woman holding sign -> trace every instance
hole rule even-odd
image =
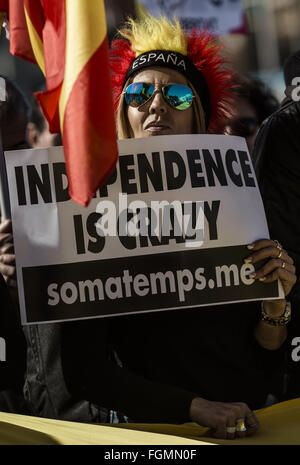
[[[132,421],[177,423],[191,421],[212,428],[214,437],[231,439],[254,433],[259,426],[253,410],[263,406],[272,387],[269,383],[271,373],[279,369],[290,316],[289,307],[285,299],[260,301],[145,314],[66,324],[65,330],[70,337],[89,343],[66,347],[74,361],[73,367],[66,363],[70,390],[78,396],[125,413]],[[228,106],[228,92],[230,85],[230,75],[223,66],[217,45],[204,33],[187,36],[178,23],[148,16],[137,22],[130,20],[129,26],[121,31],[124,38],[113,43],[112,54],[113,84],[116,100],[119,138],[137,138],[161,135],[217,133]],[[245,262],[254,264],[265,259],[265,264],[252,273],[252,277],[266,284],[281,279],[285,295],[288,295],[296,280],[294,262],[275,240],[261,239],[245,247]],[[107,343],[109,325],[114,337],[113,348],[118,354],[118,363],[112,367],[108,361],[103,361],[103,351]]]
[[[256,431],[258,426],[253,410],[262,407],[270,390],[269,375],[278,369],[286,336],[286,325],[289,320],[289,309],[285,299],[260,302],[214,306],[120,317],[62,323],[45,332],[41,347],[46,348],[49,340],[56,349],[45,363],[46,369],[50,371],[57,388],[51,402],[64,400],[64,386],[51,357],[60,363],[60,343],[55,344],[56,338],[62,330],[62,368],[64,380],[73,396],[66,404],[74,413],[77,408],[82,421],[88,421],[79,408],[79,401],[85,400],[123,413],[133,421],[175,423],[193,421],[213,429],[213,434],[220,438],[242,437]],[[113,82],[118,108],[118,130],[120,138],[136,138],[163,135],[216,133],[228,106],[227,92],[230,86],[230,74],[223,68],[218,48],[206,34],[193,34],[187,37],[178,24],[146,17],[140,22],[131,22],[131,27],[123,31],[124,39],[115,42],[112,53]],[[254,278],[266,283],[280,279],[287,296],[295,282],[295,270],[292,260],[279,244],[271,240],[261,239],[245,248],[245,259],[253,264],[266,259],[266,264],[256,270]],[[12,235],[4,223],[0,236],[0,271],[11,285],[15,275],[14,255],[11,250]],[[40,415],[49,416],[43,395],[32,395],[30,400],[36,405],[38,396],[41,406]],[[36,389],[39,372],[27,389]],[[37,363],[33,354],[30,361],[33,365]]]

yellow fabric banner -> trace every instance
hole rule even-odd
[[[180,425],[148,424],[120,424],[116,425],[98,424],[87,424],[40,418],[0,412],[0,445],[99,445],[211,445],[215,444],[234,445],[300,445],[300,398],[298,398],[270,406],[255,412],[260,423],[260,429],[256,434],[243,439],[227,440],[222,440],[209,437],[207,429],[192,423]]]

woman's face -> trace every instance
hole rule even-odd
[[[161,91],[162,87],[168,84],[179,84],[188,85],[186,78],[181,74],[175,70],[156,67],[158,68],[149,68],[142,71],[135,76],[133,82],[143,82],[155,85],[155,91],[151,99],[139,107],[134,107],[128,106],[127,110],[128,120],[133,133],[133,137],[137,138],[161,135],[186,134],[192,134],[194,125],[193,108],[193,104],[187,110],[178,110],[170,106],[164,98]]]
[[[234,135],[238,136],[245,137],[250,155],[253,153],[254,145],[256,136],[259,129],[259,125],[256,112],[254,107],[245,99],[240,97],[236,99],[232,106],[232,118],[226,123],[224,133],[230,135]]]

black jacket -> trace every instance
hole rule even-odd
[[[56,419],[68,421],[75,421],[92,423],[109,422],[109,412],[83,398],[79,399],[71,395],[66,387],[65,378],[62,366],[62,331],[63,325],[68,323],[45,323],[43,324],[28,325],[23,328],[26,339],[27,347],[27,364],[24,388],[24,395],[32,415],[36,416]],[[76,358],[74,346],[80,345],[80,336],[79,339],[69,341],[71,345],[70,350],[70,364]]]
[[[294,259],[298,280],[291,293],[291,297],[300,297],[300,282],[299,278],[300,270],[300,102],[293,101],[288,95],[279,109],[264,122],[257,136],[254,149],[254,164],[263,201],[270,233],[270,237],[278,240],[288,252],[290,256]]]
[[[287,96],[282,103],[280,108],[264,122],[257,136],[254,151],[254,163],[264,205],[271,237],[279,240],[292,258],[296,267],[297,281],[288,298],[292,301],[292,318],[288,328],[288,337],[286,343],[285,380],[284,389],[278,396],[279,400],[285,400],[300,396],[300,361],[297,346],[300,335],[300,317],[299,313],[300,303],[300,176],[300,101],[294,101],[291,97],[293,87],[286,90]]]
[[[0,345],[1,349],[0,358],[0,410],[12,413],[27,414],[29,413],[23,394],[23,387],[26,368],[26,345],[20,322],[17,308],[13,304],[9,294],[8,289],[1,274],[0,275]]]
[[[100,318],[93,320],[68,322],[63,325],[63,337],[62,358],[66,384],[74,397],[83,398],[120,412],[129,417],[130,421],[146,422],[181,423],[189,421],[189,409],[192,399],[197,396],[216,401],[231,402],[246,402],[251,409],[262,408],[268,393],[272,392],[274,387],[271,375],[275,372],[279,374],[285,347],[275,351],[265,350],[256,343],[253,334],[261,313],[260,302],[246,302],[237,304],[157,312],[111,318]],[[122,364],[122,368],[110,360],[110,344],[117,353]]]

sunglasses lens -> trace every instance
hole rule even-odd
[[[138,107],[146,102],[152,95],[154,91],[154,86],[150,84],[144,83],[133,83],[127,87],[125,94],[125,100],[127,104],[133,107]]]
[[[179,84],[172,84],[164,87],[162,91],[164,96],[167,100],[171,106],[179,110],[184,110],[188,108],[192,105],[192,101],[193,97],[192,90],[187,86]]]

